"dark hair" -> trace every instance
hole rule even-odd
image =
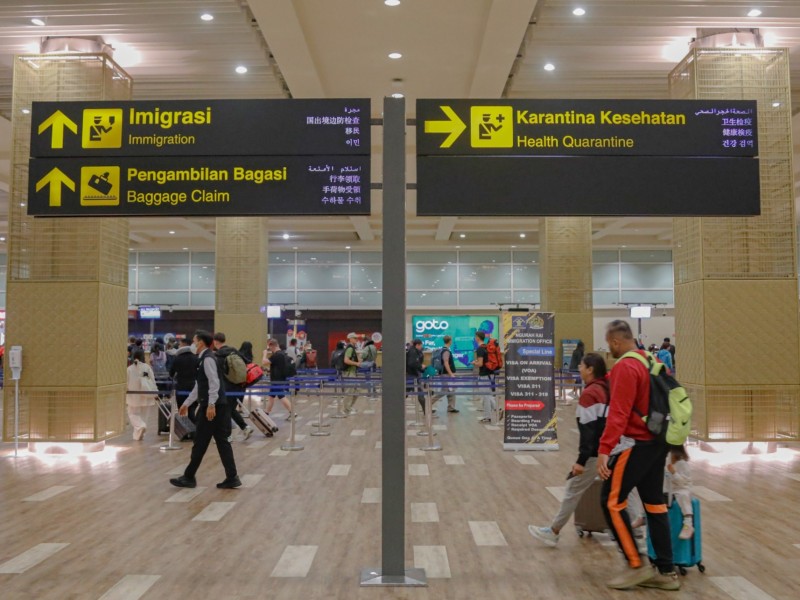
[[[674,456],[679,460],[689,461],[689,456],[687,451],[684,445],[668,445],[668,450],[670,454]]]
[[[252,353],[253,347],[252,343],[249,341],[243,341],[239,349],[239,352],[248,352]]]
[[[663,341],[667,343],[670,343],[670,339],[669,337],[665,337]]]
[[[607,369],[605,361],[603,357],[596,353],[590,352],[583,355],[582,362],[586,368],[591,368],[593,374],[596,379],[601,379],[605,377],[607,373]]]
[[[160,343],[156,342],[153,346],[151,353],[159,354],[163,351],[163,347]]]
[[[205,344],[205,346],[210,347],[212,343],[213,339],[211,333],[205,330],[197,330],[193,337],[197,338]]]
[[[143,349],[139,348],[134,351],[132,356],[132,360],[142,362],[144,362],[145,358],[145,354]]]
[[[669,350],[670,346],[670,343],[668,342],[664,342],[661,347],[661,349]]]
[[[443,343],[446,344],[452,341],[452,337],[449,335],[445,335],[443,338]]]
[[[223,343],[227,342],[226,341],[226,337],[224,333],[220,332],[216,332],[213,337],[214,340]]]
[[[412,345],[415,346],[423,343],[421,339],[416,338],[412,340]]]
[[[187,346],[192,344],[192,340],[190,336],[187,336],[179,340],[179,343],[187,345]]]
[[[486,335],[486,333],[485,332],[481,330],[477,330],[475,335],[482,341],[485,341]]]
[[[607,334],[614,336],[617,335],[623,339],[635,339],[629,324],[623,320],[614,320],[607,325],[606,330]]]
[[[297,340],[296,338],[292,338],[288,344],[293,346],[297,344]]]
[[[343,341],[339,341],[338,343],[337,341],[336,348],[338,350],[340,350],[345,348],[345,344]]]
[[[576,345],[576,349],[584,349],[585,347],[585,345],[583,341],[581,340],[579,340]]]

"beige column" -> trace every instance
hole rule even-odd
[[[669,76],[672,98],[719,99],[722,107],[726,99],[758,100],[758,127],[761,187],[761,216],[744,218],[679,218],[674,220],[674,264],[675,278],[677,373],[695,403],[694,425],[700,438],[708,440],[797,440],[800,436],[800,370],[798,360],[798,290],[793,185],[789,65],[787,49],[694,49]]]
[[[93,442],[120,435],[125,425],[126,357],[128,289],[128,220],[124,218],[33,218],[26,215],[31,121],[29,111],[32,101],[105,100],[129,100],[133,81],[104,54],[75,54],[71,55],[31,55],[15,57],[12,117],[12,183],[9,217],[6,347],[23,346],[23,371],[20,383],[20,432],[24,441]],[[3,439],[10,440],[14,433],[14,392],[7,360],[5,368]]]
[[[593,334],[592,259],[591,217],[548,217],[540,220],[539,239],[541,270],[540,281],[542,310],[556,312],[555,323],[556,359],[559,366],[563,364],[560,339],[582,339],[588,352],[594,347]]]
[[[216,276],[215,331],[225,332],[228,345],[239,347],[243,341],[251,341],[254,349],[254,357],[259,358],[266,345],[268,334],[268,325],[266,313],[260,311],[267,305],[267,278],[268,260],[266,219],[262,217],[221,217],[216,219]]]

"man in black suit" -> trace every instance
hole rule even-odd
[[[208,331],[198,330],[193,339],[199,358],[196,382],[192,391],[181,407],[179,415],[187,416],[189,407],[197,400],[199,404],[197,427],[190,462],[181,477],[170,479],[171,484],[178,487],[195,488],[196,484],[195,475],[213,436],[226,474],[225,480],[217,484],[218,488],[236,488],[242,485],[238,477],[232,448],[229,439],[231,432],[231,408],[226,399],[224,382],[219,365],[211,348],[213,341],[212,335]]]

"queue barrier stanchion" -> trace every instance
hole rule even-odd
[[[292,394],[290,389],[287,389],[290,406],[290,437],[288,443],[282,444],[280,448],[285,451],[299,451],[304,449],[304,445],[296,441],[295,437],[296,423],[297,417],[294,411],[294,395]]]
[[[421,429],[415,434],[420,437],[428,436],[428,437],[437,435],[432,430],[432,412],[431,399],[429,395],[431,385],[420,380],[418,382],[418,387],[417,404],[419,404],[419,398],[424,396],[425,408],[426,414],[423,414],[423,421],[421,425],[423,427],[427,427],[427,429]]]
[[[425,415],[427,430],[424,434],[428,436],[427,445],[422,447],[421,450],[426,451],[441,451],[442,447],[440,443],[434,439],[435,433],[432,426],[432,412],[433,396],[430,383],[424,385],[425,391],[425,399],[426,415]],[[417,435],[423,434],[424,433],[419,431]]]
[[[166,410],[164,409],[160,399],[155,399],[158,406],[158,410],[162,411],[165,416],[169,418],[169,432],[168,443],[159,447],[159,451],[167,451],[178,450],[182,448],[180,444],[174,444],[174,428],[175,418],[177,411],[177,403],[175,395],[175,391],[173,388],[170,398],[170,408],[169,415],[166,414]]]
[[[413,381],[413,397],[415,409],[415,420],[413,424],[414,427],[423,427],[425,423],[424,422],[424,415],[421,415],[420,410],[420,404],[419,399],[420,397],[419,380],[415,378]]]
[[[318,428],[310,434],[316,437],[329,436],[331,435],[330,431],[324,431],[321,429],[330,427],[330,423],[324,422],[323,413],[323,397],[324,381],[319,381],[319,394],[318,398],[319,410],[319,415],[318,422],[312,423],[312,427]]]

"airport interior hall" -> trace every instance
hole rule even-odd
[[[800,593],[800,0],[40,0],[0,1],[0,600],[331,599],[473,600],[678,598],[689,600],[791,600]]]

